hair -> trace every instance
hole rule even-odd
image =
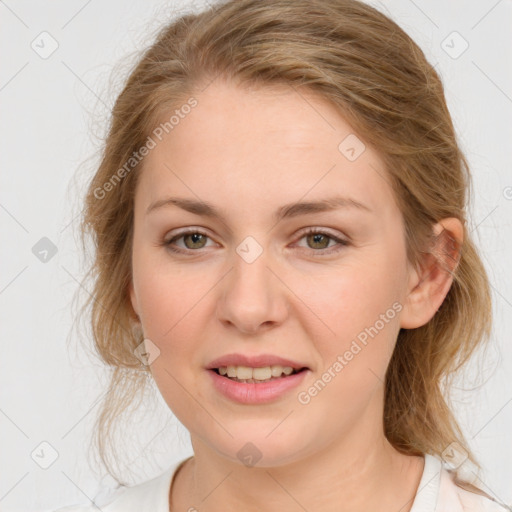
[[[90,314],[94,346],[101,360],[112,369],[110,383],[96,425],[96,443],[103,462],[114,477],[107,452],[113,446],[109,438],[116,421],[150,382],[148,366],[143,366],[133,352],[142,341],[128,291],[132,276],[131,259],[135,194],[138,178],[145,164],[143,159],[126,172],[126,164],[164,117],[218,76],[238,85],[267,87],[285,85],[313,92],[333,106],[361,138],[378,152],[385,164],[387,178],[404,219],[407,259],[418,269],[425,254],[433,251],[432,226],[443,218],[456,217],[463,225],[463,239],[456,268],[444,265],[454,280],[442,304],[428,323],[415,329],[401,329],[386,373],[383,424],[386,437],[399,452],[412,455],[441,454],[454,441],[467,450],[469,460],[480,469],[451,410],[449,394],[454,376],[491,334],[492,304],[488,277],[467,224],[471,178],[468,164],[458,144],[439,75],[415,42],[393,21],[369,5],[353,0],[231,0],[218,2],[200,13],[187,13],[165,25],[154,42],[138,59],[115,102],[98,168],[88,185],[80,228],[83,241],[91,235],[96,253],[86,276],[93,281],[93,291],[81,310]],[[122,178],[105,193],[105,185],[117,172]],[[459,485],[479,489],[458,479]]]

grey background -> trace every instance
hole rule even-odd
[[[76,233],[77,217],[84,186],[96,163],[97,137],[102,136],[108,111],[136,52],[151,42],[155,30],[188,2],[63,0],[48,2],[0,0],[0,63],[1,144],[0,211],[1,226],[0,323],[2,330],[2,356],[0,360],[0,510],[46,510],[73,503],[86,503],[101,489],[114,483],[93,470],[87,459],[88,438],[107,378],[100,365],[81,349],[73,327],[74,309],[72,299],[85,269]],[[449,106],[474,176],[474,206],[470,220],[493,285],[495,321],[492,343],[483,362],[473,361],[459,387],[481,384],[471,392],[457,392],[456,411],[469,441],[486,472],[481,486],[501,501],[512,504],[511,474],[512,442],[512,348],[509,331],[512,326],[512,273],[510,266],[512,225],[512,160],[510,150],[512,138],[511,1],[443,1],[396,0],[372,3],[397,21],[417,41],[442,75]],[[133,483],[153,477],[174,462],[192,454],[188,434],[156,394],[126,432],[126,478]],[[53,44],[59,46],[48,56]],[[78,328],[87,337],[86,327]]]

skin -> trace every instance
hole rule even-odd
[[[177,472],[170,494],[170,510],[188,510],[192,507],[205,512],[232,510],[259,511],[338,510],[362,511],[409,511],[423,471],[423,457],[405,456],[393,448],[383,433],[384,376],[400,328],[416,328],[426,323],[436,313],[451,285],[451,277],[431,258],[425,260],[425,271],[417,271],[407,262],[403,222],[379,156],[370,146],[354,161],[349,161],[337,147],[353,130],[328,103],[310,92],[297,92],[286,86],[247,89],[219,79],[195,96],[199,104],[146,156],[135,196],[132,282],[128,293],[145,335],[161,350],[150,369],[166,403],[190,433],[194,454]],[[241,406],[216,392],[204,367],[215,358],[234,352],[253,354],[269,353],[307,363],[310,370],[303,385],[271,404]],[[310,387],[365,328],[373,325],[396,301],[403,307],[306,406],[298,401],[297,393]],[[303,215],[275,223],[271,217],[282,204],[321,199],[335,195],[351,197],[369,206],[371,213],[349,208]],[[223,211],[224,221],[193,214],[173,205],[146,212],[149,205],[170,195],[210,202]],[[248,235],[256,239],[264,252],[249,265],[235,250]],[[207,239],[179,238],[173,244],[187,253],[175,255],[163,244],[187,226],[207,233]],[[255,467],[246,467],[236,454],[249,441],[262,453]],[[433,228],[461,242],[462,225],[451,217]],[[341,246],[333,238],[317,241],[300,233],[309,226],[350,242]]]

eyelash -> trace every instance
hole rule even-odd
[[[320,257],[340,251],[344,247],[350,245],[348,241],[336,237],[328,232],[313,228],[309,228],[304,232],[302,233],[298,240],[298,241],[309,235],[318,234],[323,235],[339,244],[339,246],[332,247],[328,249],[309,249],[314,255]],[[194,250],[190,249],[184,250],[172,246],[172,243],[179,239],[191,234],[200,234],[208,238],[210,238],[208,234],[198,229],[191,229],[180,233],[162,244],[171,252],[179,254],[188,254],[191,252],[199,252],[199,250]]]

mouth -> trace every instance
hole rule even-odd
[[[296,368],[289,366],[273,365],[262,367],[254,367],[230,365],[228,366],[221,366],[217,368],[212,368],[209,370],[220,376],[235,382],[251,384],[259,384],[287,378],[291,376],[308,370],[307,366]]]
[[[244,405],[260,405],[272,403],[290,396],[291,391],[302,384],[311,372],[309,368],[298,364],[294,366],[285,366],[276,363],[275,358],[273,362],[264,366],[245,366],[232,364],[216,365],[206,369],[211,378],[211,382],[215,391],[231,401]],[[285,359],[279,362],[284,363]]]

